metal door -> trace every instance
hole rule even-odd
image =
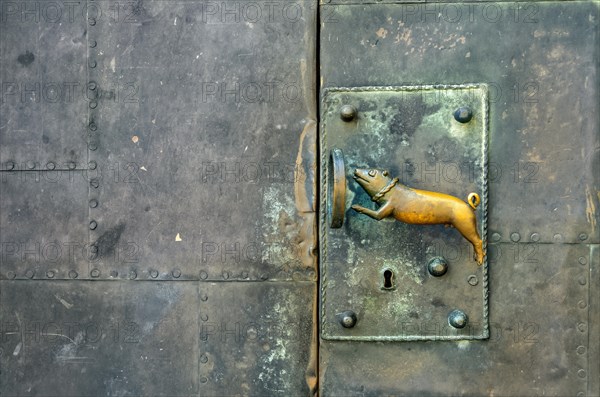
[[[0,0],[0,394],[11,395],[202,395],[599,395],[599,267],[598,6],[597,1],[425,3],[390,0],[196,1],[182,0],[84,1]],[[463,200],[473,191],[483,200],[474,214],[488,256],[479,267],[468,242],[454,229],[371,219],[351,206],[377,207],[352,177],[355,168],[384,168],[406,186],[451,194]],[[346,195],[341,226],[332,229],[328,218],[330,141],[344,147]],[[457,329],[446,317],[456,308],[469,317],[465,327]],[[473,111],[468,123],[453,112],[462,106]],[[445,260],[445,273],[436,278],[437,261]],[[349,116],[338,99],[354,106]],[[478,138],[454,141],[455,133]],[[344,244],[323,237],[334,232]],[[335,258],[333,273],[326,258]]]

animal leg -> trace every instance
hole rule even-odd
[[[367,215],[372,218],[378,220],[384,219],[389,216],[393,213],[393,206],[388,202],[381,207],[376,211],[363,207],[359,205],[353,205],[351,208],[358,212]]]
[[[482,265],[485,254],[483,251],[483,244],[478,232],[477,229],[476,219],[474,214],[471,214],[471,216],[454,222],[453,224],[456,229],[460,232],[462,236],[466,239],[472,244],[474,251],[474,260],[479,264],[477,265]]]

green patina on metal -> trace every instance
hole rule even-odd
[[[487,192],[488,89],[482,84],[391,87],[337,88],[325,90],[322,103],[321,150],[322,155],[321,250],[321,331],[323,339],[338,340],[388,341],[485,339],[489,337],[487,293],[487,259],[480,268],[474,260],[472,246],[455,230],[439,225],[412,225],[388,219],[378,221],[351,209],[354,204],[373,209],[378,207],[371,198],[351,176],[356,168],[376,168],[389,170],[390,178],[397,177],[401,184],[414,188],[446,193],[466,201],[468,193],[475,192],[481,197],[481,205],[475,210],[478,230],[486,247]],[[344,222],[339,228],[330,228],[327,206],[331,199],[327,183],[331,165],[327,158],[334,147],[343,151],[347,186]],[[428,261],[436,257],[446,258],[449,268],[446,274],[435,278],[427,270]],[[460,310],[468,315],[468,325],[461,330],[448,324],[448,315],[454,310]],[[342,326],[339,313],[356,313],[357,321],[350,327]],[[473,275],[484,282],[472,285],[467,281]],[[386,277],[393,278],[393,287],[387,285]]]

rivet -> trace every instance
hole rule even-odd
[[[88,89],[91,90],[96,90],[97,86],[96,82],[92,81],[91,80],[88,84]]]
[[[15,163],[11,161],[8,161],[6,164],[6,169],[9,170],[13,170],[15,166]]]
[[[582,234],[578,234],[580,235],[578,236],[581,241],[583,241],[587,240],[588,236],[586,233],[580,233]]]
[[[241,274],[241,275],[243,279],[247,279],[249,275],[247,271],[243,271]]]
[[[513,233],[511,233],[510,237],[511,241],[516,242],[518,242],[519,241],[521,237],[519,233],[515,232]]]
[[[585,276],[581,276],[578,281],[581,286],[586,285],[587,281],[587,280]]]
[[[92,131],[96,131],[97,129],[97,124],[96,126],[95,122],[90,122],[89,125],[89,129]]]
[[[538,242],[540,239],[540,235],[537,233],[532,233],[530,237],[531,241],[536,242]]]
[[[96,24],[96,19],[91,17],[92,18],[88,18],[88,22],[90,26],[95,26]]]
[[[563,238],[561,234],[558,233],[553,236],[554,241],[559,242],[563,240]]]
[[[94,142],[90,142],[88,145],[89,150],[93,151],[97,150],[98,147],[96,143]]]
[[[581,345],[579,346],[578,346],[576,350],[578,354],[582,355],[585,354],[586,350],[586,347],[582,345]]]
[[[96,229],[98,225],[96,221],[92,220],[89,224],[89,226],[90,230],[94,230]]]
[[[49,170],[54,170],[55,168],[55,163],[51,161],[46,164],[46,168]]]
[[[95,48],[97,45],[97,41],[95,40],[91,40],[89,43],[90,48]]]
[[[118,276],[118,272],[116,270],[112,270],[110,273],[110,276],[114,278],[116,278]]]
[[[90,68],[95,68],[97,66],[97,62],[95,60],[91,60],[89,63]]]
[[[16,277],[16,273],[12,271],[8,271],[6,275],[8,279],[14,279]]]
[[[449,325],[455,328],[459,329],[463,328],[467,325],[468,321],[468,317],[463,311],[456,309],[449,313],[448,317],[448,321]]]
[[[199,275],[200,275],[200,278],[204,280],[207,279],[208,275],[205,271],[201,271]]]
[[[579,308],[583,309],[587,307],[587,303],[583,300],[579,301],[578,304]]]
[[[68,274],[71,279],[74,279],[78,277],[78,273],[74,270],[70,270]]]
[[[580,378],[585,378],[586,376],[586,371],[584,369],[580,369],[577,373]]]
[[[202,316],[201,314],[201,319],[202,321],[206,321],[208,320],[208,316],[204,314]]]
[[[88,164],[88,168],[91,170],[95,170],[97,168],[97,164],[96,161],[90,161]]]
[[[476,275],[472,274],[467,277],[467,282],[472,286],[476,286],[478,283],[478,277]]]
[[[94,208],[98,207],[98,201],[95,199],[91,199],[89,202],[89,204],[90,208]]]
[[[498,233],[493,233],[491,237],[491,239],[493,242],[497,242],[501,240],[501,235]]]
[[[586,332],[587,328],[587,327],[586,323],[580,322],[582,323],[578,323],[577,328],[580,332]]]
[[[26,277],[30,279],[34,277],[34,272],[32,270],[28,270],[25,274]]]
[[[208,296],[205,294],[200,297],[200,298],[202,301],[206,301],[208,300]]]
[[[74,170],[76,167],[76,163],[71,161],[67,163],[67,168],[70,170]]]
[[[94,188],[98,188],[99,186],[99,180],[96,178],[94,178],[90,180],[90,185]]]
[[[354,311],[346,311],[344,312],[343,312],[339,315],[338,316],[340,320],[340,324],[345,328],[352,328],[356,325],[357,321],[357,317]]]
[[[178,269],[174,269],[172,272],[172,276],[175,278],[179,278],[181,275],[181,271]]]
[[[47,278],[54,278],[55,274],[56,273],[52,270],[48,270],[46,273]]]
[[[208,382],[208,378],[204,377],[201,377],[200,380],[201,383],[206,383]]]
[[[228,280],[230,276],[228,271],[223,271],[222,274],[223,279],[227,280],[227,278]]]
[[[442,257],[435,257],[430,260],[427,267],[429,272],[432,276],[438,277],[442,276],[447,273],[448,268],[448,264],[446,260]]]
[[[153,278],[157,278],[158,276],[158,271],[154,270],[153,269],[150,273],[151,277]]]
[[[132,280],[137,278],[137,272],[133,270],[129,272],[129,278],[132,279]]]
[[[91,109],[95,109],[96,108],[98,104],[97,101],[90,101],[89,106]]]
[[[93,269],[91,272],[91,276],[94,278],[95,278],[99,277],[100,273],[101,272],[97,269]]]
[[[98,253],[98,249],[99,250],[97,245],[91,245],[90,248],[90,252],[96,254],[94,253]]]
[[[456,109],[453,115],[454,115],[455,120],[460,123],[467,123],[472,120],[473,114],[472,110],[468,107],[461,107],[457,109]]]
[[[31,161],[27,161],[26,164],[27,168],[32,170],[33,169],[35,168],[35,162],[34,162],[30,160]]]
[[[583,265],[587,264],[587,259],[584,257],[579,257],[578,260],[579,263]]]
[[[200,357],[200,361],[203,363],[207,363],[208,361],[208,357],[204,354],[203,353]]]
[[[340,111],[340,115],[341,119],[347,122],[354,120],[357,114],[357,110],[354,106],[350,105],[345,105],[341,107]]]

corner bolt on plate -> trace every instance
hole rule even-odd
[[[321,282],[321,337],[330,340],[394,341],[489,339],[488,302],[488,268],[486,255],[487,199],[488,90],[484,84],[463,85],[345,88],[328,89],[322,95],[321,147],[322,195],[320,212]]]

